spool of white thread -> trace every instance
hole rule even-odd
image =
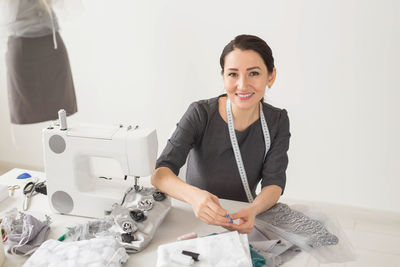
[[[4,264],[5,260],[5,255],[3,242],[0,238],[0,266],[2,266]]]
[[[60,126],[60,130],[67,130],[67,124],[66,115],[66,111],[64,109],[60,109],[58,113]]]

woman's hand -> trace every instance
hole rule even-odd
[[[223,226],[227,229],[231,231],[237,231],[240,233],[249,233],[252,231],[254,224],[255,218],[257,214],[257,213],[255,209],[252,205],[250,205],[246,207],[233,214],[229,215],[232,219],[233,220],[239,219],[239,224],[232,223],[227,226]]]
[[[208,224],[214,225],[225,226],[223,227],[230,225],[230,220],[226,217],[227,211],[221,207],[218,197],[204,190],[196,188],[193,193],[189,202],[190,203],[194,212],[197,218]]]
[[[282,188],[276,185],[270,185],[262,188],[261,192],[260,192],[252,203],[246,207],[231,215],[230,215],[233,220],[240,219],[238,224],[234,224],[234,223],[227,227],[224,228],[233,231],[235,230],[241,233],[250,233],[252,230],[254,225],[255,217],[259,214],[269,209],[276,204],[279,198],[282,193]]]

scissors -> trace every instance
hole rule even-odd
[[[43,182],[38,183],[34,182],[28,182],[23,189],[23,192],[25,196],[23,204],[23,210],[25,211],[29,208],[30,200],[32,199],[30,198],[39,193],[34,189],[41,184],[45,183]]]
[[[8,186],[8,190],[10,191],[10,196],[13,196],[14,195],[14,191],[20,188],[20,186],[18,185],[11,185],[13,186]]]

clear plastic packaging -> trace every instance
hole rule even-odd
[[[294,244],[312,255],[321,263],[338,263],[352,261],[357,258],[354,248],[349,241],[336,218],[327,215],[313,207],[304,205],[293,205],[289,207],[293,212],[297,225],[288,227],[284,223],[279,224],[271,222],[282,215],[276,214],[272,216],[266,212],[256,217],[255,224],[259,230],[266,229],[275,233],[282,238]],[[299,228],[304,229],[307,231],[299,231]],[[287,217],[288,221],[294,218]],[[313,232],[313,234],[306,234]]]
[[[19,216],[22,213],[18,212],[17,208],[14,208],[10,210],[6,212],[5,212],[0,216],[1,222],[0,224],[2,229],[4,229],[6,235],[11,234],[15,232],[21,232],[23,224],[22,223],[22,216]],[[19,217],[19,219],[18,220],[18,215]]]
[[[74,240],[74,241],[87,240],[94,238],[97,236],[101,235],[105,236],[110,235],[112,234],[107,231],[114,225],[114,221],[112,217],[108,216],[98,220],[92,221],[72,227],[68,228],[68,236]]]

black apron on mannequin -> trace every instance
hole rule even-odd
[[[58,31],[58,22],[54,12],[50,7],[51,1],[45,0],[16,0],[9,3],[9,10],[15,12],[15,15],[7,25],[9,30],[8,49],[6,54],[7,80],[9,106],[11,122],[15,124],[28,124],[57,119],[57,111],[64,108],[69,116],[77,111],[77,106],[75,92],[70,65],[66,48]]]
[[[7,73],[7,82],[11,122],[15,124],[25,124],[34,123],[57,119],[58,109],[65,109],[68,115],[73,114],[77,112],[77,105],[73,81],[67,52],[61,37],[58,33],[56,35],[58,48],[54,50],[53,43],[53,37],[51,34],[46,36],[33,38],[19,37],[10,36],[8,40],[8,50],[6,55]]]

